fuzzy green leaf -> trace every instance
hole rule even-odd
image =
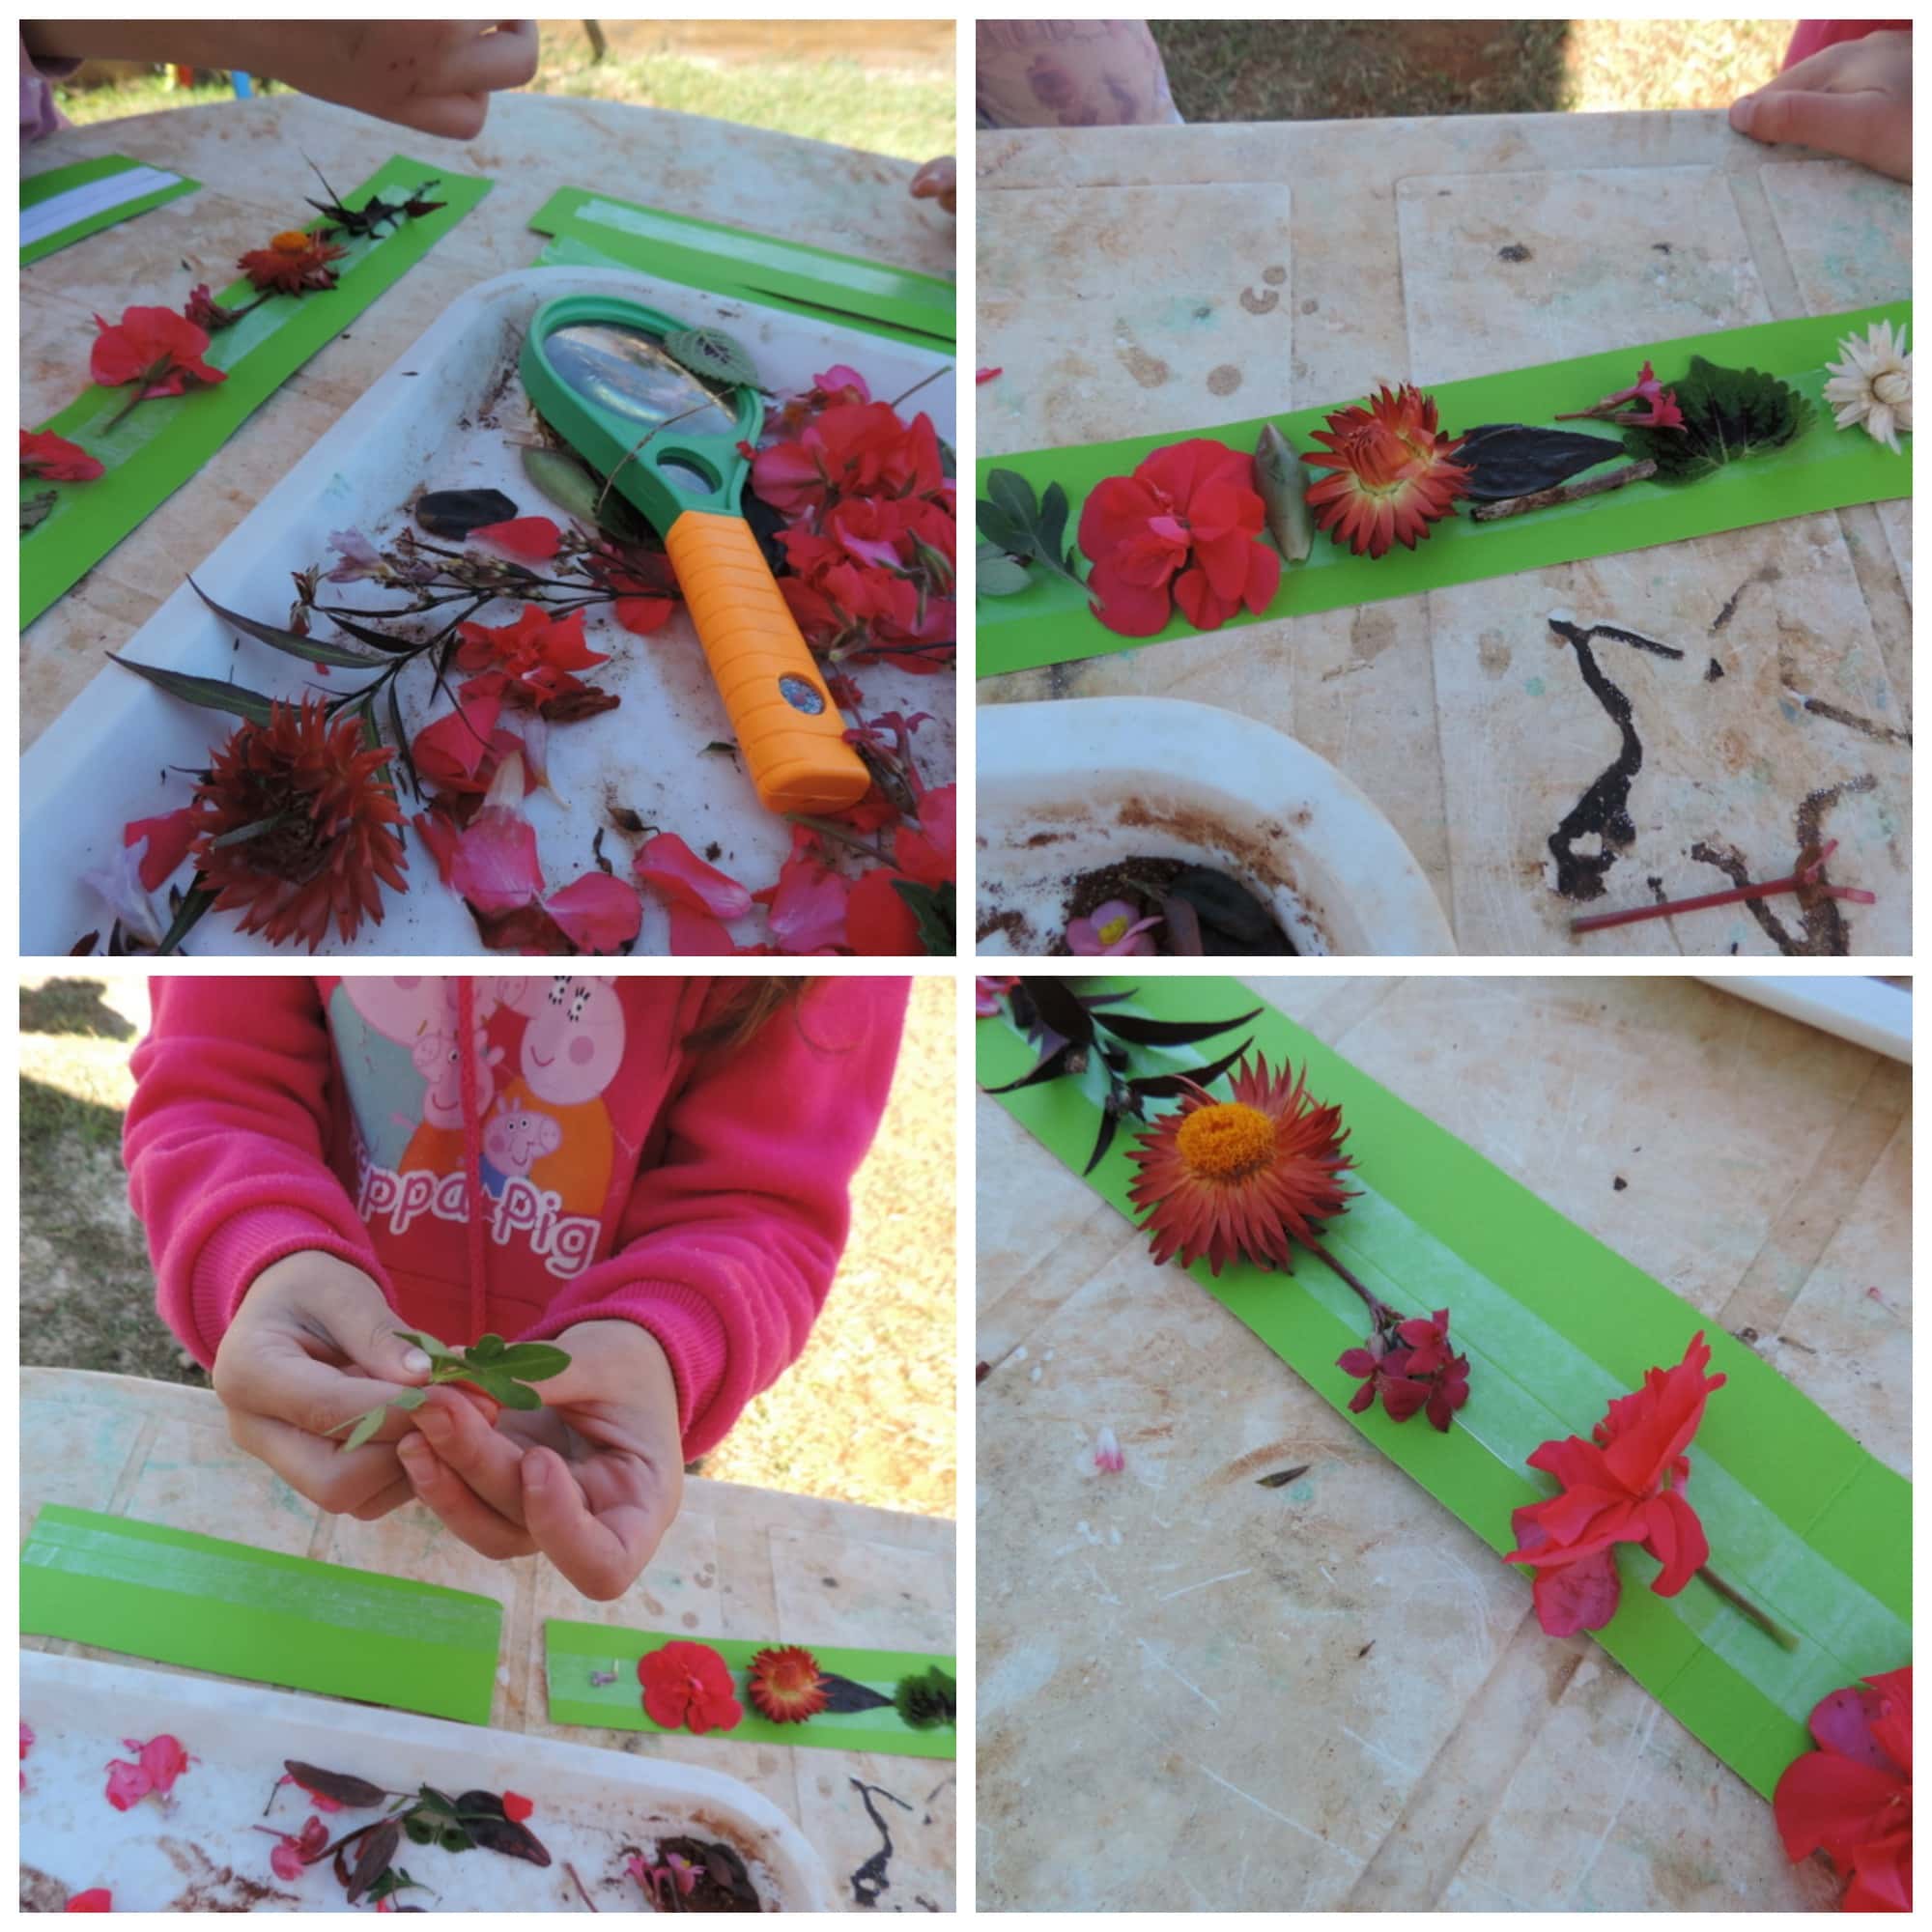
[[[1682,428],[1651,430],[1630,428],[1624,441],[1634,457],[1655,460],[1659,483],[1679,484],[1701,480],[1725,466],[1789,444],[1809,426],[1814,412],[1809,402],[1791,386],[1774,376],[1752,369],[1731,370],[1692,355],[1688,375],[1669,386],[1685,418]]]

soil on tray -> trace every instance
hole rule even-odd
[[[1202,956],[1294,956],[1297,951],[1263,900],[1226,873],[1172,858],[1131,857],[1069,876],[1064,881],[1065,921],[1088,917],[1108,901],[1123,901],[1138,907],[1138,917],[1159,917],[1163,923],[1149,933],[1158,955],[1175,956],[1178,951],[1169,940],[1168,901],[1179,898],[1193,908],[1200,926]],[[1048,951],[1057,957],[1072,955],[1063,931]]]
[[[676,1853],[696,1869],[696,1882],[690,1894],[679,1894],[675,1909],[686,1912],[727,1913],[762,1911],[761,1901],[742,1860],[730,1847],[720,1843],[684,1836],[664,1838],[657,1841],[660,1860]]]

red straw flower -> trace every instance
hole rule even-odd
[[[303,231],[290,230],[276,234],[267,248],[245,253],[237,263],[252,285],[261,291],[293,294],[329,289],[336,285],[337,276],[330,265],[344,256],[348,250]]]
[[[1281,556],[1260,539],[1265,524],[1264,506],[1254,488],[1253,458],[1210,439],[1190,439],[1151,453],[1128,476],[1103,479],[1082,508],[1078,546],[1094,564],[1089,582],[1098,621],[1122,636],[1151,636],[1166,626],[1176,603],[1196,629],[1216,629],[1242,607],[1259,615],[1279,586]]]
[[[1353,554],[1381,557],[1398,540],[1412,550],[1434,522],[1452,513],[1455,499],[1467,494],[1468,469],[1451,460],[1463,441],[1439,433],[1435,402],[1409,384],[1396,391],[1384,386],[1363,406],[1350,406],[1328,415],[1326,428],[1311,434],[1332,453],[1306,455],[1306,464],[1334,471],[1308,487],[1305,500],[1317,513],[1317,525],[1338,544],[1348,542]]]
[[[810,1651],[801,1646],[762,1649],[752,1659],[748,1680],[748,1695],[758,1712],[772,1721],[787,1723],[804,1721],[825,1711],[828,1700],[819,1665]]]
[[[359,724],[352,715],[331,725],[319,697],[296,706],[276,702],[268,724],[244,724],[214,755],[212,771],[195,793],[197,842],[193,856],[218,909],[241,911],[242,932],[262,931],[273,945],[297,938],[316,951],[333,923],[343,941],[352,939],[366,917],[382,922],[380,884],[406,891],[400,811],[393,794],[377,777],[392,754],[386,748],[364,750]]]
[[[1823,1848],[1849,1887],[1840,1904],[1843,1911],[1911,1911],[1912,1905],[1912,1671],[1910,1665],[1831,1692],[1810,1713],[1809,1728],[1820,1748],[1798,1757],[1780,1776],[1774,1798],[1775,1818],[1789,1858],[1797,1861]]]

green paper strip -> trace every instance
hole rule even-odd
[[[52,488],[59,498],[46,521],[20,539],[20,625],[28,625],[211,460],[248,416],[303,364],[357,318],[491,191],[491,181],[452,175],[436,165],[397,156],[344,201],[352,210],[387,191],[412,189],[434,178],[443,208],[375,238],[337,238],[348,246],[334,290],[274,298],[235,326],[214,335],[206,360],[229,372],[221,385],[139,404],[111,431],[106,427],[128,402],[128,389],[92,386],[42,427],[70,438],[106,464],[107,474],[90,483],[22,482],[22,496]],[[225,306],[252,300],[256,291],[243,279],[214,298]],[[168,291],[129,292],[129,304],[162,304]],[[75,333],[75,366],[86,367],[88,337]]]
[[[148,193],[84,216],[58,231],[20,247],[20,267],[26,267],[79,241],[198,189],[200,183],[182,177]],[[67,192],[114,176],[153,165],[124,156],[99,156],[21,180],[19,201],[22,213]]]
[[[1894,454],[1858,428],[1839,431],[1822,401],[1827,362],[1838,358],[1837,341],[1879,321],[1907,326],[1913,305],[1907,300],[1831,316],[1749,326],[1564,360],[1503,375],[1445,383],[1432,388],[1443,428],[1453,434],[1486,421],[1542,424],[1629,385],[1647,357],[1666,384],[1685,372],[1693,353],[1725,366],[1751,366],[1779,376],[1818,406],[1812,427],[1782,451],[1734,464],[1690,485],[1638,482],[1599,497],[1486,525],[1469,522],[1466,508],[1435,525],[1413,552],[1398,547],[1380,558],[1357,557],[1321,533],[1306,562],[1284,565],[1280,591],[1261,619],[1238,611],[1230,626],[1350,607],[1912,494],[1910,448]],[[1036,569],[1037,582],[1017,596],[978,600],[978,667],[980,677],[1129,649],[1154,639],[1118,636],[1093,617],[1086,594],[1058,577]],[[1128,474],[1147,455],[1184,438],[1172,434],[980,460],[980,496],[991,469],[1015,469],[1040,493],[1057,480],[1069,497],[1068,542],[1074,539],[1085,499],[1104,478]],[[1265,423],[1273,422],[1299,452],[1321,451],[1310,435],[1340,403],[1193,432],[1252,451]],[[1159,639],[1196,635],[1178,612]],[[1570,427],[1612,436],[1611,424],[1578,423]]]
[[[639,1659],[671,1641],[698,1642],[716,1651],[736,1673],[744,1671],[756,1654],[774,1642],[700,1636],[689,1632],[647,1632],[552,1619],[545,1629],[550,1720],[556,1723],[658,1733],[665,1731],[644,1714],[636,1667]],[[950,1760],[955,1756],[956,1730],[945,1725],[923,1731],[906,1725],[893,1705],[857,1713],[823,1715],[793,1725],[765,1719],[745,1702],[745,1717],[729,1731],[705,1734],[726,1740]],[[822,1646],[808,1646],[823,1669],[889,1694],[900,1678],[939,1664],[956,1678],[956,1660],[952,1656]],[[615,1683],[592,1685],[592,1671],[618,1670]]]
[[[156,1662],[479,1724],[489,1723],[494,1694],[502,1611],[496,1600],[382,1574],[296,1557],[162,1525],[50,1504],[42,1508],[20,1556],[20,1626],[22,1634],[62,1638]]]
[[[577,189],[556,192],[531,219],[530,227],[604,261],[718,294],[847,326],[923,347],[952,347],[956,338],[956,298],[953,284],[941,278]]]
[[[1328,1245],[1384,1300],[1409,1314],[1449,1306],[1459,1346],[1471,1359],[1471,1397],[1449,1435],[1345,1406],[1360,1385],[1335,1363],[1367,1333],[1361,1305],[1328,1270],[1304,1259],[1291,1282],[1249,1266],[1189,1272],[1358,1430],[1500,1553],[1511,1547],[1510,1511],[1548,1492],[1522,1460],[1540,1439],[1589,1432],[1611,1395],[1639,1386],[1645,1368],[1676,1362],[1700,1328],[1728,1385],[1713,1397],[1692,1450],[1692,1492],[1720,1574],[1802,1637],[1797,1653],[1784,1652],[1697,1580],[1670,1601],[1649,1591],[1656,1562],[1625,1547],[1620,1610],[1597,1640],[1691,1731],[1764,1796],[1808,1741],[1804,1718],[1831,1689],[1910,1661],[1911,1489],[1747,1347],[1278,1012],[1267,1008],[1243,1032],[1270,1061],[1305,1065],[1311,1093],[1342,1107],[1361,1195],[1329,1229]],[[1099,1114],[1092,1093],[1066,1079],[997,1097],[1009,1113],[1077,1173],[1091,1154]],[[1115,991],[1138,983],[1133,1009],[1171,1020],[1234,1015],[1254,1007],[1253,993],[1231,980],[1094,982]],[[979,1026],[979,1077],[989,1086],[1018,1077],[1036,1056],[1005,1017]],[[1130,1135],[1122,1134],[1088,1182],[1132,1221]],[[1201,1064],[1211,1043],[1162,1065]]]

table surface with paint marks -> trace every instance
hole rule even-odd
[[[795,1820],[823,1858],[841,1900],[874,1889],[883,1843],[867,1803],[891,1832],[877,1909],[953,1910],[956,1833],[954,1766],[940,1761],[550,1724],[546,1717],[544,1626],[553,1619],[688,1632],[694,1635],[949,1653],[955,1647],[953,1524],[942,1520],[693,1478],[686,1483],[683,1509],[644,1575],[623,1598],[606,1605],[582,1598],[539,1558],[496,1563],[468,1548],[420,1507],[406,1507],[372,1524],[323,1513],[230,1442],[222,1406],[213,1392],[93,1373],[30,1368],[21,1375],[21,1538],[45,1501],[128,1516],[283,1552],[405,1577],[491,1597],[503,1604],[503,1649],[491,1722],[496,1728],[665,1758],[725,1773],[754,1789]],[[76,1643],[25,1637],[23,1644],[70,1655],[109,1656]]]
[[[219,544],[327,431],[465,293],[492,277],[530,268],[547,243],[528,221],[559,187],[597,187],[710,221],[951,277],[956,249],[953,218],[908,193],[916,164],[740,125],[607,100],[513,93],[494,98],[486,130],[467,145],[433,140],[299,94],[262,97],[66,128],[21,153],[29,176],[96,156],[124,154],[204,184],[196,192],[48,255],[20,272],[20,421],[42,423],[85,386],[93,313],[118,314],[129,301],[180,302],[198,280],[224,287],[241,253],[310,213],[304,197],[319,193],[310,160],[346,193],[399,152],[428,155],[452,170],[489,177],[493,190],[414,267],[277,389],[192,481],[173,496],[21,636],[21,744],[31,743],[180,583],[183,571]]]
[[[981,703],[1071,696],[1169,696],[1220,705],[1274,725],[1329,759],[1369,793],[1401,833],[1435,888],[1463,952],[1487,954],[1897,955],[1910,952],[1911,505],[1895,500],[1432,592],[1408,599],[1195,636],[981,682]],[[1172,432],[1356,398],[1384,379],[1433,384],[1653,340],[1909,298],[1912,190],[1852,164],[1746,142],[1715,112],[985,132],[978,154],[979,362],[1004,372],[977,392],[980,456]],[[1877,893],[1871,908],[1808,894],[1572,937],[1571,917],[1787,875],[1801,847],[1835,837],[1832,879]]]
[[[1230,1314],[1177,1269],[1153,1266],[1143,1236],[984,1095],[978,1102],[978,1881],[981,1909],[1829,1911],[1840,1890],[1821,1862],[1789,1865],[1768,1806],[1588,1639],[1544,1636],[1520,1577],[1383,1458]],[[1889,1465],[1911,1473],[1910,1069],[1690,979],[1299,979],[1249,980],[1255,991],[1756,1350]],[[1096,1473],[1093,1446],[1102,1426],[1118,1433],[1125,1469]]]

